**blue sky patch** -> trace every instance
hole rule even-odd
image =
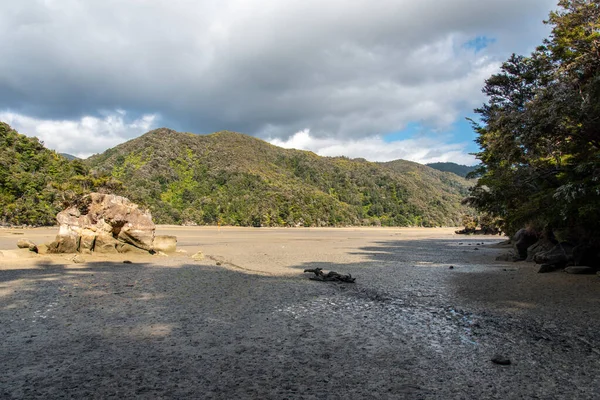
[[[463,44],[463,48],[468,49],[473,49],[476,53],[486,48],[492,44],[496,42],[496,39],[485,36],[478,36],[471,40],[470,40]]]

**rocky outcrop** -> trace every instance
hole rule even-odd
[[[535,244],[538,240],[538,235],[533,232],[526,229],[520,229],[515,235],[512,241],[516,255],[522,259],[526,259],[528,255],[527,251],[529,247]]]
[[[59,233],[54,242],[48,245],[48,252],[53,253],[73,253],[77,252],[86,253],[121,253],[134,252],[153,253],[155,242],[155,225],[152,220],[151,214],[126,198],[114,195],[98,193],[91,193],[81,199],[79,203],[57,214],[57,220],[60,224]],[[157,242],[162,252],[166,242],[161,239]],[[169,241],[169,248],[174,250],[175,239]]]

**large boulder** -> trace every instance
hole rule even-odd
[[[547,264],[559,266],[565,266],[569,260],[570,256],[568,252],[569,248],[560,244],[561,243],[557,244],[549,250],[542,252],[537,253],[533,258],[534,262],[538,264]]]
[[[516,255],[522,259],[526,259],[528,255],[527,253],[527,249],[538,241],[539,238],[537,234],[529,230],[523,228],[516,233],[511,241],[512,241]]]
[[[92,193],[82,198],[76,205],[58,213],[57,220],[60,224],[59,233],[55,241],[48,246],[50,252],[57,253],[78,251],[85,253],[96,252],[107,253],[130,252],[136,249],[146,253],[154,250],[155,226],[149,211],[144,210],[124,197],[114,195],[98,193]]]

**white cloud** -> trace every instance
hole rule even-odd
[[[45,143],[46,147],[50,148],[59,152],[71,154],[81,158],[86,158],[93,154],[102,152],[109,148],[117,145],[148,131],[156,126],[157,115],[144,115],[132,121],[126,121],[126,113],[122,110],[117,110],[113,112],[105,112],[103,118],[88,116],[83,117],[78,120],[48,120],[38,119],[11,112],[0,112],[0,120],[7,122],[14,129],[23,134],[36,137]]]
[[[413,161],[424,164],[428,163],[452,161],[460,164],[473,165],[477,163],[474,157],[466,153],[466,143],[449,144],[428,138],[417,138],[387,142],[379,136],[355,139],[321,138],[313,137],[307,128],[296,133],[286,140],[275,138],[268,140],[273,144],[281,147],[312,151],[322,156],[346,156],[352,158],[364,158],[370,161],[377,161],[381,162],[402,159]]]

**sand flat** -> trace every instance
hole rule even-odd
[[[74,263],[71,255],[18,256],[15,242],[23,236],[37,243],[53,240],[57,228],[23,229],[0,229],[0,247],[16,257],[0,257],[0,333],[3,338],[0,365],[0,398],[134,398],[281,399],[413,398],[417,399],[510,398],[588,399],[600,392],[597,370],[600,351],[600,294],[597,276],[574,276],[558,273],[540,275],[533,264],[497,262],[495,256],[505,250],[492,246],[504,238],[454,235],[454,229],[390,228],[238,228],[158,226],[157,233],[177,235],[179,252],[168,257],[120,255],[83,255],[84,263]],[[310,282],[303,269],[317,267],[354,275],[356,284]],[[499,366],[490,361],[497,353],[511,359],[511,366]],[[202,261],[190,258],[199,250],[206,256]]]

